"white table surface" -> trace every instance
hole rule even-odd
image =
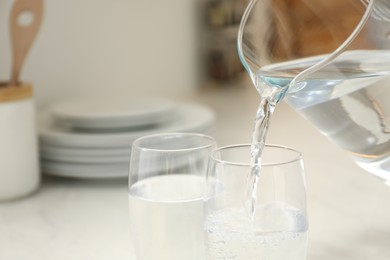
[[[282,102],[275,112],[268,138],[268,143],[276,143],[291,146],[303,152],[308,183],[309,217],[310,225],[309,248],[309,260],[390,260],[390,188],[355,165],[345,152],[338,148]],[[19,200],[0,203],[0,260],[49,260],[123,259],[134,260],[130,242],[128,219],[127,186],[127,179],[109,180],[86,180],[59,178],[44,176],[41,188],[30,196]],[[214,135],[220,145],[249,142],[255,113],[257,108],[258,96],[254,89],[241,86],[233,88],[208,90],[187,99],[209,105],[215,109],[217,117]]]

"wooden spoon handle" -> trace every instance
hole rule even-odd
[[[24,62],[26,56],[39,29],[41,23],[43,11],[43,0],[15,0],[12,9],[10,19],[11,45],[12,43],[12,60],[13,58],[11,77],[11,85],[17,85],[19,80],[19,75]],[[28,13],[33,20],[28,24],[21,24],[19,17],[24,12]]]

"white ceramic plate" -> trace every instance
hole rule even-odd
[[[163,124],[153,127],[135,131],[119,132],[101,132],[97,133],[81,132],[77,132],[73,129],[69,128],[65,128],[55,124],[47,111],[39,114],[38,123],[38,130],[41,145],[67,147],[90,148],[129,148],[134,140],[142,136],[151,134],[167,132],[203,132],[212,127],[214,120],[214,112],[204,105],[184,103],[186,104],[177,104],[173,112],[173,119]]]
[[[46,146],[40,145],[40,156],[42,160],[46,160],[58,162],[74,163],[101,164],[124,163],[129,163],[131,151],[131,148],[113,148],[109,149],[99,148],[78,148],[68,147]],[[205,130],[200,133],[207,134],[211,134],[211,130]]]
[[[83,129],[102,129],[131,128],[159,124],[168,121],[171,117],[175,105],[170,100],[161,98],[141,98],[143,97],[132,98],[116,96],[110,97],[86,97],[69,99],[57,102],[49,107],[49,110],[55,120],[66,126]]]
[[[112,163],[128,163],[130,158],[131,148],[116,148],[108,149],[100,148],[102,149],[96,148],[96,149],[64,147],[48,146],[43,146],[43,144],[40,148],[40,157],[43,159],[61,162],[80,163],[95,163],[99,164]]]
[[[95,164],[71,163],[42,160],[41,163],[42,171],[46,174],[65,177],[80,178],[109,178],[128,177],[128,169],[129,165],[127,163],[117,164]]]

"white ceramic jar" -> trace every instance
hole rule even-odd
[[[0,201],[18,198],[29,194],[37,189],[40,183],[40,175],[38,153],[37,134],[35,120],[35,109],[31,85],[27,84],[22,84],[18,86],[10,86],[0,85]]]

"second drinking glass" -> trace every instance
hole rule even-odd
[[[208,193],[205,207],[204,224],[207,246],[207,260],[233,259],[238,260],[254,260],[258,259],[275,260],[306,260],[308,226],[306,210],[306,185],[301,154],[295,150],[284,146],[266,145],[263,151],[260,177],[257,189],[253,190],[253,185],[251,176],[250,145],[236,145],[218,149],[212,153],[208,169]]]

